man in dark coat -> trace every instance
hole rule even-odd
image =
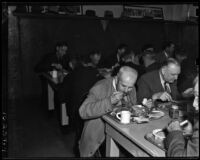
[[[180,95],[177,88],[176,81],[181,70],[180,69],[180,65],[175,59],[171,58],[169,58],[163,65],[159,70],[157,70],[150,72],[146,73],[143,75],[141,77],[138,81],[137,85],[138,89],[137,94],[137,99],[140,104],[144,98],[156,100],[159,99],[163,101],[171,101],[172,99],[176,100],[176,99],[180,98]]]

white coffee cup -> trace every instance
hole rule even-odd
[[[116,116],[120,121],[121,123],[126,124],[130,123],[131,117],[131,112],[129,111],[121,111],[117,113]]]
[[[57,71],[55,70],[52,71],[52,76],[53,78],[57,78]]]

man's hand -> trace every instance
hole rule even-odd
[[[183,135],[191,135],[193,131],[193,128],[191,122],[188,121],[187,125],[184,127],[183,128]]]
[[[167,128],[168,132],[179,130],[181,131],[182,130],[180,125],[179,121],[172,121],[168,126]]]
[[[155,93],[152,97],[153,100],[160,99],[163,101],[171,101],[172,99],[171,95],[169,93],[165,92],[157,92],[159,93]]]
[[[123,93],[121,92],[114,92],[111,96],[111,104],[113,104],[113,105],[118,103],[120,100],[121,102],[121,100],[123,97]]]
[[[187,98],[188,97],[192,97],[194,95],[194,91],[193,88],[190,88],[186,89],[183,93],[182,91],[182,96]]]
[[[149,100],[144,101],[143,105],[147,107],[149,109],[151,109],[153,106],[153,100],[151,99],[147,99]]]

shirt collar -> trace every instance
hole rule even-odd
[[[116,86],[116,78],[114,76],[113,81],[113,85],[114,91],[117,91]]]
[[[162,74],[160,70],[159,72],[160,80],[163,87],[165,90],[165,81],[166,83],[166,84],[168,87],[171,93],[171,89],[169,83],[164,80]]]
[[[164,80],[162,75],[160,70],[159,72],[160,80],[163,87],[164,87],[165,80]]]

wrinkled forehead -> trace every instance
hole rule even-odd
[[[181,70],[180,66],[175,64],[169,64],[167,67],[167,69],[170,74],[175,74],[173,75],[177,74],[180,74]]]
[[[136,81],[137,77],[137,75],[133,75],[133,72],[132,74],[128,73],[122,73],[119,77],[119,81],[123,84],[129,86],[133,86]]]

